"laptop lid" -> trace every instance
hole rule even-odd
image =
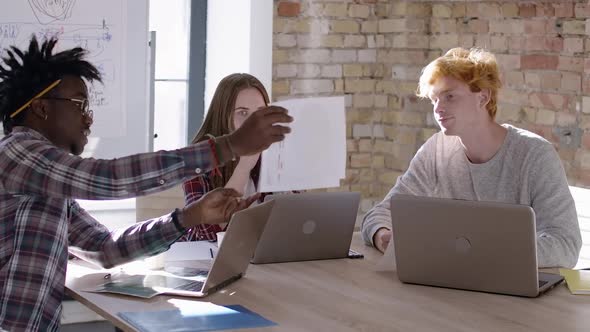
[[[347,257],[355,224],[360,198],[360,194],[356,192],[324,192],[320,193],[282,194],[265,197],[275,202],[267,224],[256,249],[252,263],[269,263],[342,258]]]
[[[539,286],[536,253],[535,215],[532,208],[528,206],[502,203],[445,199],[413,196],[397,194],[391,197],[391,210],[398,277],[402,282],[533,297],[539,295]]]
[[[108,292],[150,298],[159,294],[169,294],[196,297],[203,297],[217,290],[242,277],[245,273],[273,206],[275,202],[271,201],[238,212],[233,215],[225,235],[226,239],[220,247],[213,261],[194,261],[190,263],[190,267],[184,266],[167,266],[165,271],[155,271],[149,274],[128,275],[124,273],[115,275],[98,286],[88,290],[95,292]]]
[[[219,248],[211,267],[203,288],[203,293],[206,294],[217,290],[245,275],[248,266],[267,223],[267,221],[275,203],[273,200],[238,212],[233,215],[227,228],[222,244]]]

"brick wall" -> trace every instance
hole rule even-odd
[[[347,103],[347,149],[348,153],[347,176],[338,190],[361,191],[363,198],[360,210],[365,211],[384,196],[400,174],[407,169],[410,160],[420,145],[438,129],[432,116],[430,103],[417,99],[414,95],[420,70],[430,61],[454,46],[487,48],[496,54],[501,67],[504,86],[500,94],[498,121],[517,125],[540,134],[554,144],[561,157],[571,185],[590,187],[590,4],[586,1],[493,1],[313,0],[275,1],[273,56],[273,96],[275,100],[298,96],[327,95],[345,95]]]

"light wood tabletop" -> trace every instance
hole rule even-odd
[[[354,233],[352,248],[365,254],[365,259],[344,259],[260,265],[250,265],[246,276],[222,290],[203,299],[183,298],[184,300],[212,302],[221,305],[239,304],[279,324],[259,330],[269,331],[590,331],[590,296],[571,295],[564,283],[538,298],[526,298],[406,284],[401,283],[393,272],[375,272],[375,264],[382,255],[374,249],[363,244],[359,233]],[[174,297],[160,295],[148,300],[116,295],[93,293],[81,291],[102,281],[104,273],[87,270],[73,262],[69,266],[66,288],[68,295],[89,307],[125,331],[136,331],[116,315],[120,312],[171,310],[176,307],[168,301]]]

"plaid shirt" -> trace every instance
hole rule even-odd
[[[139,223],[117,232],[111,232],[92,217],[76,203],[73,199],[119,199],[145,195],[169,188],[194,175],[211,170],[214,161],[212,151],[207,142],[177,150],[142,154],[111,160],[99,160],[74,156],[55,146],[39,133],[29,128],[17,127],[0,142],[0,330],[56,331],[59,327],[69,247],[84,259],[92,259],[107,268],[144,256],[153,255],[164,251],[183,234],[176,229],[169,215]]]
[[[187,205],[200,199],[205,194],[213,189],[210,178],[213,174],[208,173],[189,180],[183,183],[183,187],[185,200],[185,204]],[[178,241],[194,241],[207,240],[213,242],[217,241],[216,233],[225,230],[220,226],[215,224],[213,225],[207,225],[201,224],[191,228],[190,227]]]
[[[213,172],[208,172],[200,176],[188,180],[183,183],[183,187],[185,203],[187,205],[200,199],[205,194],[214,189],[210,179],[214,176]],[[178,241],[197,241],[206,240],[212,242],[217,242],[217,232],[225,231],[227,227],[223,228],[218,225],[211,225],[201,224],[189,229],[181,237]],[[271,195],[274,193],[262,193],[258,201],[262,203],[267,195]],[[256,172],[252,176],[255,183],[257,179]],[[291,193],[298,193],[298,191],[294,191]]]

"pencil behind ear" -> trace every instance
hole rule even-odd
[[[31,113],[40,118],[44,120],[47,120],[48,116],[48,111],[46,107],[45,101],[38,99],[32,101],[30,105]]]

